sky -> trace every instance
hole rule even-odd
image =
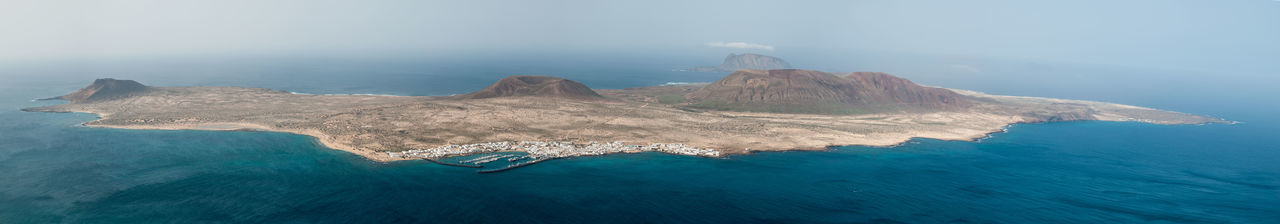
[[[1063,1],[978,0],[792,1],[602,1],[580,0],[522,1],[340,1],[312,0],[126,1],[6,0],[0,12],[0,61],[51,60],[73,58],[164,57],[178,55],[331,54],[335,55],[462,54],[469,52],[602,52],[641,53],[720,50],[792,55],[860,51],[962,56],[1203,71],[1232,69],[1260,73],[1276,73],[1280,64],[1280,0],[1087,0]]]

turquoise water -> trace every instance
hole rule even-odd
[[[1246,121],[1236,125],[1171,126],[1112,122],[1078,122],[1018,125],[977,143],[918,139],[897,147],[837,147],[829,151],[760,153],[717,159],[646,153],[555,160],[496,174],[476,174],[473,169],[437,165],[422,161],[384,163],[372,162],[344,152],[319,147],[310,137],[280,133],[124,130],[79,127],[79,123],[94,119],[90,114],[19,113],[18,108],[54,103],[28,101],[73,90],[87,82],[76,77],[0,85],[0,218],[0,223],[45,223],[248,222],[252,223],[455,222],[580,223],[616,222],[789,223],[1278,223],[1280,214],[1280,128],[1253,110],[1231,119]],[[258,82],[276,77],[240,80],[293,91],[304,85],[311,92],[376,92],[369,83]],[[651,77],[587,82],[646,85],[668,81],[699,81],[717,76],[696,74],[686,79],[659,69],[601,69],[630,74],[659,73]],[[449,94],[415,88],[392,88],[383,93]],[[451,85],[447,79],[403,78],[424,85]],[[1230,115],[1247,109],[1217,107],[1203,111]],[[478,81],[507,71],[475,72]],[[197,85],[203,82],[195,78],[168,82]],[[1170,106],[1181,108],[1205,108],[1191,103]],[[488,83],[477,81],[467,86],[482,86]]]

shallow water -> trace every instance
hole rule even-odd
[[[308,136],[265,132],[162,131],[88,128],[77,125],[95,118],[90,114],[19,113],[18,108],[54,103],[28,101],[73,90],[89,80],[66,80],[3,86],[0,103],[0,223],[269,222],[345,223],[356,222],[513,222],[554,223],[577,222],[735,222],[892,223],[896,222],[1009,223],[1280,223],[1280,139],[1275,124],[1259,117],[1244,117],[1245,123],[1234,125],[1172,126],[1111,122],[1078,122],[1016,125],[978,143],[919,139],[897,147],[839,147],[829,151],[756,153],[720,159],[643,153],[555,160],[496,174],[476,174],[474,169],[436,165],[423,161],[376,163],[345,152],[323,148]],[[319,86],[312,92],[333,93],[370,90]],[[656,77],[634,82],[644,85],[674,81],[703,81]],[[422,92],[436,90],[392,89],[381,93]],[[266,83],[265,87],[300,85],[295,83]]]

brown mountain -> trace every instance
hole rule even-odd
[[[489,86],[484,89],[456,97],[462,99],[478,99],[500,97],[527,96],[552,97],[559,98],[586,99],[599,99],[603,97],[583,84],[574,81],[556,77],[523,75],[519,76],[510,76],[502,79]]]
[[[698,108],[765,112],[843,114],[901,111],[933,111],[963,108],[970,105],[969,100],[949,90],[937,88],[920,86],[906,80],[882,73],[854,73],[841,77],[828,73],[808,70],[783,69],[779,70],[740,70],[685,96],[690,106]]]
[[[108,78],[96,79],[92,84],[73,93],[58,97],[52,99],[62,99],[71,101],[73,103],[83,103],[110,100],[122,98],[151,91],[152,88],[131,80],[119,80]]]
[[[853,72],[842,77],[850,80],[859,86],[872,89],[873,98],[880,102],[888,102],[928,109],[953,109],[966,107],[972,104],[962,96],[947,89],[921,86],[908,80],[880,72]]]
[[[791,68],[791,65],[787,62],[779,58],[770,56],[755,54],[745,53],[743,54],[731,54],[726,57],[721,65],[714,67],[702,67],[691,69],[697,71],[735,71],[745,69],[763,70],[778,69],[786,69]]]

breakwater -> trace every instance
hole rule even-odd
[[[424,158],[422,159],[436,164],[451,166],[463,167],[474,168],[481,168],[484,166],[478,165],[457,164],[451,163],[447,163],[432,159],[428,158]]]
[[[544,159],[539,159],[527,162],[516,164],[510,165],[506,167],[497,169],[483,170],[478,170],[477,173],[494,173],[501,172],[530,165],[541,162],[546,161],[551,159],[549,158],[542,158]]]

